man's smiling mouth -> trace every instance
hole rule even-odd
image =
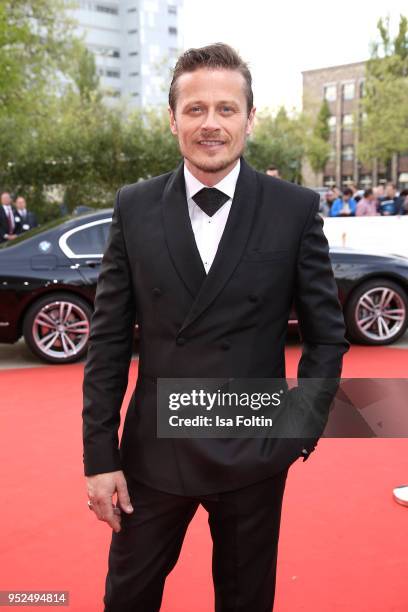
[[[225,141],[217,140],[201,140],[197,142],[201,145],[212,147],[213,146],[220,146],[225,144]]]

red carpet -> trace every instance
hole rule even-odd
[[[395,485],[408,482],[408,440],[327,440],[320,440],[317,450],[307,463],[297,462],[290,471],[284,502],[278,566],[278,579],[275,612],[408,612],[408,556],[405,547],[408,540],[408,509],[394,504],[391,491]],[[0,551],[0,590],[70,590],[70,611],[101,612],[110,531],[106,525],[97,521],[86,506],[85,482],[82,475],[81,414],[81,390],[83,365],[0,371],[0,384],[2,389],[0,466],[3,497],[0,512],[2,528]],[[179,562],[167,582],[162,610],[166,612],[213,612],[213,600],[210,567],[211,548],[205,511],[200,511],[191,524]],[[408,351],[383,348],[353,347],[345,360],[344,377],[406,377],[408,372]],[[299,350],[292,345],[288,350],[288,376],[295,376]],[[135,362],[130,375],[132,389],[138,372]]]

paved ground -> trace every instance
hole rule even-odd
[[[22,339],[13,345],[0,344],[0,369],[35,367],[41,367],[45,364],[33,355],[32,354],[25,344],[24,340]],[[408,349],[408,330],[403,337],[396,343],[390,346],[391,348],[402,349]],[[297,338],[295,334],[289,339],[289,343],[293,344],[297,344]],[[133,356],[137,356],[136,349]]]

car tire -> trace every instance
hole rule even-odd
[[[88,343],[92,308],[87,302],[74,294],[66,293],[53,293],[39,299],[31,305],[26,314],[23,323],[23,333],[26,343],[33,353],[46,363],[63,364],[76,362],[86,354]]]
[[[348,333],[351,339],[360,344],[373,345],[387,345],[395,342],[405,333],[408,323],[408,301],[407,294],[401,286],[391,280],[378,278],[369,280],[360,285],[352,294],[345,308],[345,317]]]

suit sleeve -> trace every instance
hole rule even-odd
[[[349,344],[345,337],[345,324],[330,260],[328,243],[323,231],[323,220],[318,213],[319,203],[319,196],[315,198],[302,233],[298,254],[295,293],[295,305],[303,344],[301,357],[298,368],[297,406],[300,412],[305,449],[311,453],[327,422],[331,403],[337,390],[341,373],[343,354],[347,352]]]
[[[121,469],[120,462],[118,432],[120,421],[120,411],[127,384],[132,351],[136,309],[129,264],[124,241],[120,212],[120,190],[116,197],[112,221],[96,289],[95,306],[92,318],[87,358],[84,371],[83,390],[83,419],[84,471],[87,476]]]

